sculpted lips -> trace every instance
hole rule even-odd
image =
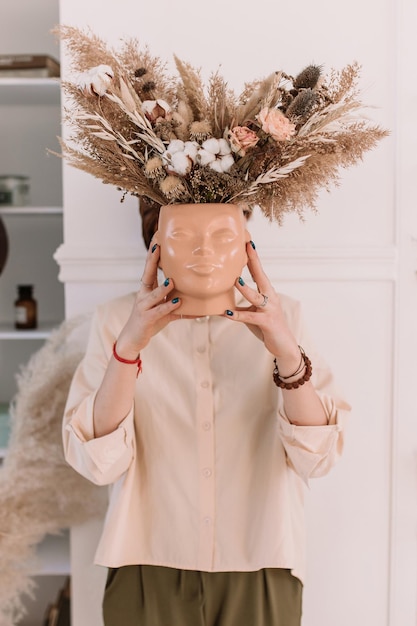
[[[192,271],[197,274],[204,275],[208,275],[214,271],[215,270],[221,267],[220,265],[213,263],[194,263],[186,266],[186,269],[188,269]]]

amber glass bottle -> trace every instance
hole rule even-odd
[[[33,285],[20,285],[17,287],[18,291],[18,296],[14,304],[15,310],[15,329],[33,329],[37,328],[37,303],[33,296]]]

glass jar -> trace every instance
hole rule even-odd
[[[27,206],[29,199],[29,179],[27,176],[17,175],[0,175],[0,205],[20,207],[18,206]]]
[[[17,288],[18,292],[18,296],[14,304],[15,314],[15,328],[24,330],[37,328],[37,303],[33,296],[33,285],[19,285]]]

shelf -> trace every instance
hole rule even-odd
[[[60,79],[56,78],[14,78],[0,77],[0,106],[12,106],[16,105],[23,106],[46,105],[60,105]]]
[[[55,322],[48,322],[40,323],[37,329],[31,330],[17,330],[10,322],[9,324],[3,323],[0,324],[0,339],[5,340],[42,340],[48,338],[52,331],[62,323],[57,321]]]
[[[70,575],[70,569],[69,531],[65,530],[61,535],[47,535],[43,541],[37,546],[36,570],[35,574],[38,576],[57,575]]]
[[[16,206],[0,206],[0,215],[20,216],[41,215],[62,215],[63,211],[62,207],[40,207],[24,206],[20,207]]]

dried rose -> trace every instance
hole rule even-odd
[[[240,156],[244,156],[248,150],[256,145],[259,139],[254,131],[251,130],[245,126],[236,126],[230,130],[228,136],[230,143],[232,151],[236,153]]]
[[[92,95],[103,96],[111,85],[114,77],[114,73],[111,67],[107,65],[101,65],[94,67],[87,71],[80,74],[77,81],[78,87],[87,95]]]
[[[264,107],[257,116],[262,126],[262,130],[271,136],[275,141],[284,141],[289,139],[295,132],[295,127],[283,113],[277,109],[271,109]]]

